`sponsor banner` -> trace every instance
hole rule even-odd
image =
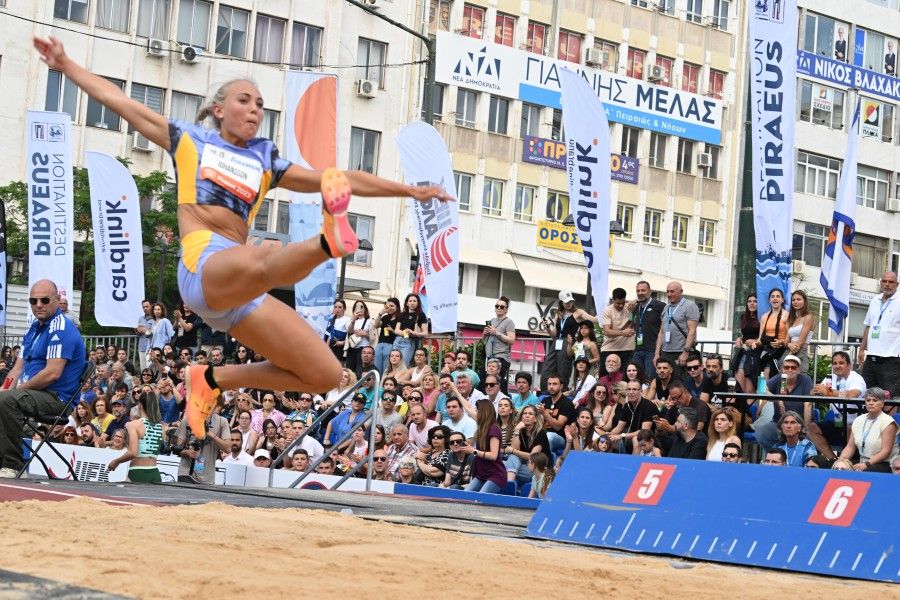
[[[560,74],[563,67],[577,73],[585,80],[605,107],[608,120],[635,126],[657,132],[715,144],[721,144],[722,101],[590,67],[446,32],[437,32],[437,81],[554,108],[560,108]]]
[[[562,170],[566,168],[566,148],[565,143],[555,140],[526,135],[523,142],[522,160],[529,163],[541,165]],[[639,159],[622,155],[612,154],[610,159],[611,175],[613,180],[634,184],[638,184],[639,164]]]
[[[842,331],[844,322],[849,313],[851,268],[853,250],[852,246],[855,233],[855,223],[857,176],[857,148],[858,144],[857,123],[860,119],[860,101],[858,97],[852,124],[849,130],[847,149],[838,187],[835,208],[827,242],[824,252],[820,277],[820,283],[830,304],[829,313],[829,327],[839,335]]]
[[[28,194],[28,213],[29,251],[28,255],[29,287],[39,280],[48,279],[56,284],[61,296],[71,299],[73,280],[73,179],[71,149],[71,118],[67,113],[55,112],[27,111],[26,170],[26,182]]]
[[[862,67],[864,64],[865,37],[866,37],[865,30],[857,28],[855,32],[855,40],[853,58],[853,64]],[[837,48],[841,41],[836,39],[835,42]],[[835,58],[841,59],[836,53]]]
[[[880,140],[882,133],[882,103],[870,99],[866,99],[861,102],[861,113],[858,126],[859,134],[865,137],[872,137]]]
[[[578,236],[577,229],[573,226],[568,226],[556,221],[544,220],[537,221],[537,246],[562,250],[571,252],[582,253],[582,248]]]
[[[428,293],[428,316],[431,322],[433,333],[455,332],[457,326],[459,269],[459,233],[458,204],[454,202],[442,202],[432,199],[421,203],[410,198],[408,202],[408,212],[413,233],[417,239],[419,259]],[[410,185],[438,184],[451,195],[457,197],[450,158],[440,134],[430,125],[420,122],[414,122],[404,128],[396,138],[405,180]]]
[[[862,93],[881,97],[895,102],[900,102],[900,79],[890,75],[880,73],[802,50],[797,50],[797,73],[842,86],[846,88],[856,88]]]
[[[95,317],[99,325],[133,327],[135,314],[141,314],[141,305],[144,294],[144,265],[138,192],[133,178],[125,166],[113,157],[97,152],[86,152],[86,162],[88,166],[94,241],[95,267]]]
[[[609,127],[603,106],[588,83],[575,72],[564,68],[560,73],[563,96],[563,121],[567,137],[567,169],[570,204],[589,275],[595,306],[601,307],[606,305],[608,280],[610,203],[610,166],[606,159],[609,155],[610,142]]]
[[[6,218],[5,203],[0,202],[0,327],[5,327],[7,316],[7,262],[6,258],[7,254],[6,247]]]
[[[813,84],[812,87],[812,109],[829,113],[831,113],[833,109],[833,102],[834,90],[831,88],[823,85]]]
[[[796,119],[796,61],[793,53],[797,45],[798,14],[796,0],[787,0],[783,3],[758,2],[751,6],[749,36],[752,143],[752,182],[754,225],[756,248],[756,284],[760,315],[769,310],[768,297],[770,289],[781,289],[787,299],[791,274],[792,226],[792,198],[794,187],[794,131]]]
[[[336,166],[337,95],[337,77],[333,74],[289,70],[285,75],[284,154],[287,159],[303,167],[318,170]],[[295,308],[320,336],[324,335],[330,319],[336,294],[337,260],[328,260],[315,268],[306,278],[295,284]],[[289,232],[292,243],[300,242],[320,234],[322,222],[320,193],[291,193]]]

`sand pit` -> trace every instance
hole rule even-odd
[[[235,598],[278,598],[295,597],[344,598],[354,595],[371,598],[390,592],[405,597],[445,597],[451,588],[465,598],[540,598],[633,597],[634,593],[673,597],[762,598],[793,597],[885,598],[897,591],[895,586],[697,563],[679,563],[676,569],[672,560],[628,555],[617,556],[582,548],[532,544],[366,520],[352,516],[316,510],[243,508],[220,503],[171,507],[111,506],[92,499],[74,499],[63,502],[28,501],[0,503],[0,528],[3,539],[0,568],[139,598],[204,597]]]

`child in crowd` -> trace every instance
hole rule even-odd
[[[536,498],[543,499],[549,487],[555,476],[555,472],[547,457],[545,453],[535,453],[530,456],[529,461],[529,467],[533,473],[531,490],[529,494],[529,498]]]
[[[633,453],[638,456],[653,457],[661,457],[661,451],[656,445],[656,439],[653,433],[648,430],[642,429],[637,433],[636,442]]]

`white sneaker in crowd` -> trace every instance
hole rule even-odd
[[[0,478],[4,478],[9,479],[15,478],[18,472],[18,471],[11,468],[0,468]]]

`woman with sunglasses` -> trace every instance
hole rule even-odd
[[[423,476],[421,484],[426,486],[437,487],[444,481],[450,459],[450,453],[446,443],[452,434],[450,428],[441,424],[429,430],[428,435],[428,447],[420,450],[415,457],[416,465]]]
[[[64,429],[60,437],[61,443],[71,445],[81,445],[81,440],[78,434],[78,428],[74,427],[68,424]]]
[[[511,357],[511,349],[516,340],[515,325],[512,319],[508,317],[510,300],[505,296],[500,296],[495,302],[494,308],[495,312],[494,316],[486,322],[483,332],[485,359],[498,359],[501,365],[498,379],[501,383],[501,391],[506,393]],[[486,373],[482,373],[482,379]]]
[[[614,416],[617,403],[616,398],[617,394],[621,393],[624,402],[625,382],[619,382],[613,385],[611,389],[601,384],[595,384],[588,394],[588,399],[586,407],[591,410],[597,429],[603,432],[609,432],[614,425]]]
[[[286,419],[286,415],[276,408],[276,401],[274,392],[267,391],[262,394],[261,408],[251,411],[252,419],[252,428],[258,435],[262,435],[262,426],[265,420],[270,419],[274,421],[276,426],[280,426]]]
[[[408,365],[412,361],[414,351],[420,340],[428,335],[428,325],[427,318],[422,308],[421,300],[418,294],[410,293],[405,298],[402,311],[397,316],[396,336],[393,343],[393,348],[401,351],[403,358],[403,363]]]
[[[162,446],[167,428],[160,422],[159,405],[155,393],[142,393],[138,401],[140,409],[140,418],[127,422],[126,427],[128,442],[128,449],[125,453],[111,461],[108,466],[109,471],[114,471],[119,465],[130,461],[128,473],[128,480],[132,482],[149,483],[161,483],[161,476],[157,466],[157,456]]]
[[[474,455],[467,452],[468,444],[464,434],[452,430],[449,436],[449,451],[447,469],[444,478],[439,487],[454,489],[465,489],[471,481],[472,473],[472,466],[474,459]]]

